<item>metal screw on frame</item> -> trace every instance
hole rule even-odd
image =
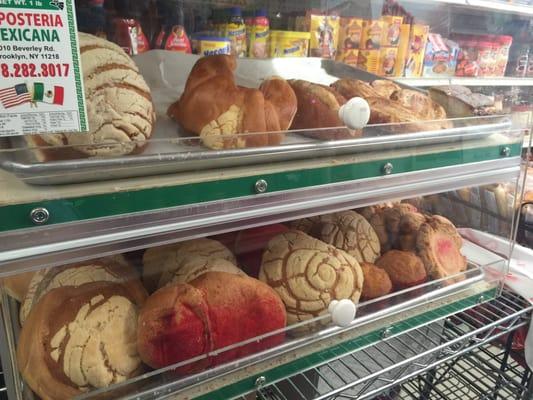
[[[479,303],[483,303],[485,300],[485,296],[481,295],[480,297],[479,295],[478,302]]]
[[[265,180],[261,179],[257,181],[254,186],[255,190],[256,193],[259,194],[266,193],[268,189],[268,184]]]
[[[266,381],[266,378],[264,376],[260,376],[256,379],[255,383],[255,387],[258,388],[260,388],[265,385]]]
[[[391,336],[393,332],[391,327],[386,327],[381,333],[381,337],[382,339],[386,339]]]
[[[38,225],[42,225],[48,222],[50,215],[49,211],[45,208],[41,207],[33,209],[30,213],[30,218],[34,224]]]
[[[506,146],[501,149],[501,155],[505,157],[509,157],[511,153],[511,151],[510,147]]]
[[[388,162],[390,163],[386,163],[382,168],[382,172],[386,175],[388,175],[392,174],[394,168],[392,163]]]

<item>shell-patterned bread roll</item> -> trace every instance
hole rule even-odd
[[[20,322],[23,326],[27,318],[33,307],[49,292],[54,289],[61,287],[70,286],[77,287],[90,282],[115,282],[123,284],[124,287],[130,291],[132,297],[137,303],[142,304],[147,297],[147,293],[140,280],[137,271],[131,266],[119,263],[115,260],[110,258],[104,258],[102,259],[92,260],[75,265],[70,265],[40,270],[35,273],[32,278],[27,292],[20,309]]]
[[[72,133],[36,136],[32,138],[35,142],[44,141],[41,145],[76,145],[75,150],[89,156],[119,156],[141,151],[147,145],[146,140],[151,137],[156,118],[150,90],[134,61],[117,45],[104,39],[85,33],[79,33],[81,64],[83,74],[89,131],[85,134]]]
[[[185,259],[181,265],[180,268],[174,271],[170,280],[166,285],[181,283],[187,283],[208,272],[224,272],[239,275],[246,275],[242,270],[233,263],[223,258],[209,258],[198,256],[192,256]]]
[[[372,227],[363,216],[354,211],[346,211],[332,214],[329,219],[323,221],[319,238],[323,241],[345,251],[357,259],[359,263],[363,262],[372,263],[380,256],[380,242],[376,233]]]
[[[59,287],[47,293],[31,312],[21,332],[17,347],[17,363],[23,377],[31,389],[43,400],[68,400],[95,388],[102,388],[125,381],[143,372],[143,366],[137,350],[137,322],[140,304],[132,297],[131,292],[121,284],[105,282],[92,282],[77,287],[71,286]]]
[[[207,260],[211,260],[220,259],[225,260],[236,266],[237,264],[236,258],[228,248],[218,241],[206,238],[200,238],[164,246],[151,248],[144,253],[143,260],[143,281],[149,292],[153,292],[159,288],[163,287],[173,280],[176,274],[184,265],[190,261],[191,257],[198,257]],[[196,264],[197,269],[205,269],[202,261]],[[189,264],[189,269],[195,269],[194,264]],[[191,272],[186,273],[186,275],[190,274]]]
[[[323,242],[313,238],[302,232],[293,230],[274,237],[269,243],[263,255],[259,279],[273,288],[279,295],[286,307],[288,324],[292,324],[310,319],[326,313],[331,300],[350,299],[357,304],[361,294],[363,282],[363,274],[360,266],[356,259],[347,253]]]

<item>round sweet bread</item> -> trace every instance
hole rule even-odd
[[[190,270],[185,275],[191,274],[193,269],[204,270],[202,261],[209,260],[221,259],[229,262],[235,266],[237,265],[236,258],[228,248],[218,241],[206,238],[199,238],[170,245],[151,248],[144,253],[143,260],[143,280],[148,290],[152,292],[166,285],[173,280],[175,275],[186,263],[190,262],[191,257],[199,257],[202,262],[189,264]]]
[[[179,283],[187,283],[208,272],[224,272],[239,275],[247,275],[233,263],[223,258],[210,258],[198,256],[191,256],[184,259],[184,260],[181,264],[180,268],[174,271],[170,280],[166,285],[169,285]]]
[[[75,150],[89,156],[120,156],[140,151],[147,145],[146,141],[151,137],[156,117],[150,90],[133,60],[118,46],[104,39],[84,33],[79,33],[81,64],[83,74],[89,131],[88,133],[70,133],[38,136],[36,140],[44,141],[48,145],[75,145]]]
[[[24,379],[40,398],[60,400],[73,398],[93,388],[101,388],[125,381],[141,373],[143,369],[140,357],[137,351],[137,333],[138,305],[126,288],[120,284],[105,282],[86,283],[78,287],[69,286],[57,288],[47,293],[36,306],[21,331],[17,347],[17,360],[19,369]]]
[[[357,259],[359,263],[363,262],[372,263],[380,256],[380,242],[376,233],[372,227],[363,216],[354,211],[346,211],[332,214],[330,219],[323,221],[319,238],[323,241],[345,251]]]
[[[363,274],[360,266],[356,259],[347,253],[299,231],[289,231],[273,238],[269,243],[263,255],[259,279],[273,288],[278,294],[285,305],[287,312],[287,322],[291,324],[317,317],[328,312],[328,306],[332,300],[350,299],[357,304],[361,294],[363,282]]]
[[[103,258],[104,259],[93,260],[75,265],[70,265],[39,270],[33,275],[20,308],[20,322],[23,326],[32,308],[50,291],[60,287],[69,286],[77,287],[89,282],[115,282],[122,283],[131,293],[132,297],[141,305],[147,297],[147,293],[140,281],[137,273],[131,265],[120,264],[115,259]]]

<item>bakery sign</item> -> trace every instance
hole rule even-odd
[[[80,59],[74,5],[74,0],[0,0],[0,136],[11,136],[44,133],[73,132],[83,132],[88,131],[85,102],[80,66]]]

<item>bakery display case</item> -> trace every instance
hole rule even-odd
[[[0,135],[0,343],[3,375],[8,399],[256,399],[394,398],[394,388],[478,348],[527,324],[532,310],[530,303],[504,287],[511,252],[526,215],[529,181],[523,174],[524,143],[533,126],[530,85],[532,5],[491,1],[225,1],[76,1],[80,61],[89,126],[85,133],[59,132],[36,134],[25,128],[14,136]],[[45,104],[38,85],[26,83],[33,108],[61,106]],[[0,113],[6,115],[20,106],[1,100]],[[494,235],[503,247],[487,242],[486,233]]]

